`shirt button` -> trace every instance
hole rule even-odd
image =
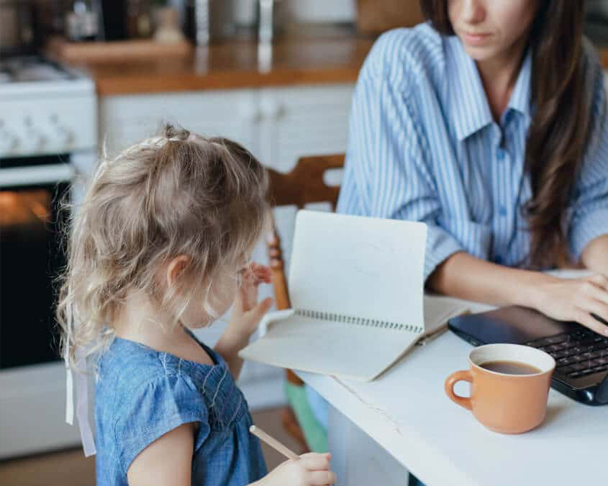
[[[506,208],[505,206],[501,206],[499,210],[500,217],[501,216],[506,216],[507,212]]]
[[[500,148],[497,150],[496,157],[497,155],[497,160],[501,162],[505,160],[506,156],[506,152],[504,149]]]

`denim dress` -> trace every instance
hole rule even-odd
[[[96,461],[97,486],[128,486],[127,471],[133,460],[150,444],[168,432],[185,423],[198,424],[195,434],[192,462],[192,485],[211,486],[244,486],[262,478],[267,472],[259,441],[248,432],[252,421],[245,398],[237,386],[224,360],[207,346],[200,344],[215,362],[213,366],[200,364],[158,351],[133,341],[117,338],[100,358],[96,388],[95,411],[97,456]]]

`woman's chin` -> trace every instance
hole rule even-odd
[[[467,53],[474,61],[478,62],[482,62],[490,60],[498,56],[495,47],[489,45],[479,46],[474,46],[468,45],[463,43],[464,48]]]

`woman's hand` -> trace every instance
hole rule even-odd
[[[262,479],[250,486],[329,486],[336,482],[336,474],[330,470],[330,454],[307,453],[300,456],[298,459],[285,461]]]
[[[594,314],[608,323],[608,278],[602,275],[595,275],[576,279],[567,279],[555,278],[546,281],[538,286],[536,297],[531,301],[535,303],[536,309],[546,315],[555,319],[565,321],[574,321],[583,325],[601,335],[608,336],[608,326],[591,315]]]

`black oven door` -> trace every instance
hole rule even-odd
[[[64,202],[69,202],[70,169],[64,158],[49,157],[36,160],[37,165],[28,167],[20,173],[17,168],[6,170],[7,161],[3,160],[0,176],[0,181],[4,180],[0,187],[0,369],[4,369],[46,363],[60,359],[58,352],[58,333],[54,313],[56,308],[57,290],[56,279],[67,263],[60,236],[68,215],[60,209]]]

